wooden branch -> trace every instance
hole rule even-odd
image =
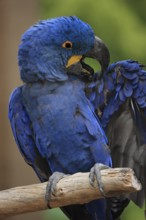
[[[44,183],[31,185],[27,186],[23,186],[1,191],[0,194],[0,219],[19,214],[24,213],[37,211],[46,209],[48,208],[47,203],[45,200],[45,194],[47,182]],[[96,181],[93,188],[89,182],[89,173],[75,173],[77,174],[67,176],[60,180],[57,185],[55,191],[51,197],[49,204],[51,208],[63,206],[73,204],[81,204],[86,203],[93,200],[98,199],[103,197],[99,191]],[[104,186],[104,190],[106,197],[111,197],[125,193],[130,193],[141,189],[141,185],[138,181],[134,175],[133,171],[129,168],[116,168],[112,169],[101,170],[102,181]]]

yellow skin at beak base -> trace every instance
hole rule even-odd
[[[67,63],[66,68],[67,68],[74,64],[75,63],[79,62],[81,60],[82,56],[80,55],[75,55],[71,57],[70,58]]]

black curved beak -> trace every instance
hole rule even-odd
[[[93,49],[85,54],[83,55],[86,57],[93,58],[95,59],[100,63],[101,67],[101,74],[106,70],[109,64],[110,60],[110,56],[109,51],[107,47],[101,39],[96,36],[95,35],[95,40]]]

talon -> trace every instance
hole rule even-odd
[[[55,194],[55,191],[57,183],[65,176],[67,176],[63,173],[59,172],[54,172],[50,177],[48,183],[46,187],[46,191],[45,198],[48,203],[51,198],[51,193],[52,195]]]
[[[90,183],[93,188],[94,186],[94,182],[96,178],[97,184],[102,195],[105,197],[104,188],[103,183],[101,179],[101,170],[106,169],[110,168],[109,167],[105,165],[100,163],[96,163],[91,169],[90,171],[89,178]]]

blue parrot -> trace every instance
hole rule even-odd
[[[23,85],[15,89],[11,95],[9,105],[9,118],[15,140],[22,155],[27,163],[33,168],[42,183],[48,180],[51,174],[57,171],[67,174],[72,174],[78,172],[88,172],[96,164],[103,164],[110,167],[112,163],[109,149],[107,145],[107,139],[97,116],[94,111],[94,107],[88,98],[86,90],[87,86],[80,73],[72,67],[76,62],[83,75],[90,75],[92,69],[82,61],[86,56],[96,58],[101,65],[101,71],[104,72],[108,66],[109,58],[109,54],[108,50],[102,41],[97,37],[95,37],[93,30],[88,24],[83,22],[74,15],[69,17],[62,17],[41,21],[28,29],[24,34],[22,38],[22,42],[19,47],[18,56],[20,71],[20,76],[24,83]],[[111,219],[111,214],[107,219],[106,208],[106,199],[100,199],[84,205],[74,205],[61,208],[71,220],[100,220]]]
[[[109,66],[102,76],[95,80],[91,87],[90,85],[92,91],[89,98],[93,104],[101,121],[101,123],[105,131],[108,138],[113,163],[113,167],[131,167],[135,172],[137,177],[142,184],[142,190],[136,193],[133,193],[127,196],[113,198],[111,208],[115,216],[120,215],[123,210],[128,204],[131,199],[134,203],[140,207],[143,207],[146,197],[146,72],[144,69],[144,65],[132,60],[124,60],[122,61],[116,62],[110,65]]]

